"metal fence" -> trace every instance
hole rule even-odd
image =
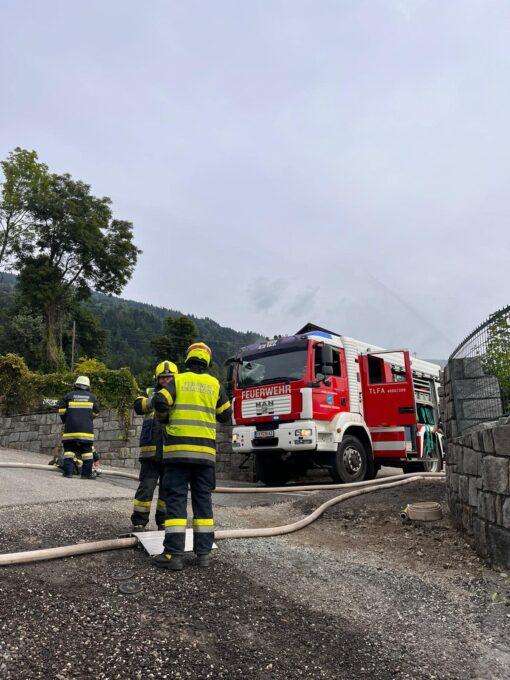
[[[449,358],[448,369],[451,382],[456,420],[459,433],[481,422],[493,420],[510,413],[510,305],[493,314],[462,341]]]

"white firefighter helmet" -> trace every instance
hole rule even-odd
[[[90,387],[90,380],[88,376],[78,376],[75,382],[75,386],[89,389]]]

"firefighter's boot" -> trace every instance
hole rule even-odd
[[[196,565],[201,568],[206,568],[210,566],[210,553],[203,553],[205,554],[201,554],[197,555],[196,560]]]
[[[62,467],[63,469],[63,476],[67,478],[72,478],[74,470],[74,457],[64,456]]]
[[[92,472],[93,460],[91,459],[85,459],[82,464],[81,471],[81,477],[87,479],[92,479]]]
[[[182,570],[184,566],[183,559],[182,555],[173,555],[169,553],[164,552],[152,558],[152,562],[157,568],[169,570],[178,571]]]

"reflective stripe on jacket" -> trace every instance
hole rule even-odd
[[[168,389],[164,388],[158,391],[155,401],[155,406],[158,412],[169,411],[168,422],[165,427],[165,435],[163,449],[163,460],[169,462],[190,462],[214,465],[216,453],[216,419],[218,413],[224,413],[230,408],[230,404],[220,387],[218,380],[209,374],[189,371],[174,376],[174,382]]]
[[[58,411],[64,424],[64,430],[61,437],[65,441],[72,440],[90,442],[94,441],[94,432],[93,417],[99,413],[99,409],[97,399],[89,390],[83,389],[77,389],[65,395],[63,399],[59,402]]]

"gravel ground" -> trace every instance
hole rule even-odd
[[[508,678],[510,663],[510,579],[508,575],[487,569],[445,519],[439,523],[402,526],[398,512],[406,503],[424,499],[444,502],[444,488],[439,482],[393,490],[382,490],[374,494],[349,500],[330,509],[320,521],[298,533],[270,540],[230,541],[220,547],[238,566],[242,564],[253,580],[282,594],[310,610],[331,614],[346,613],[354,626],[370,631],[370,637],[387,641],[386,654],[406,677],[449,678]],[[285,507],[288,516],[302,516],[332,495],[320,493]],[[271,526],[273,518],[282,521],[282,507],[270,509],[257,508],[252,523]]]
[[[226,678],[490,678],[496,680],[507,678],[510,665],[510,578],[485,568],[446,520],[432,525],[402,527],[397,512],[407,502],[418,499],[443,499],[443,486],[437,483],[384,491],[348,501],[329,510],[323,518],[302,532],[279,538],[220,542],[211,569],[199,571],[190,560],[184,573],[162,573],[152,568],[142,550],[129,550],[5,568],[0,571],[0,678],[7,680],[47,678]],[[0,508],[0,552],[7,552],[112,537],[129,526],[130,499],[111,497],[29,504],[25,493],[22,504]],[[322,492],[265,507],[217,507],[217,524],[222,527],[273,525],[302,515],[333,494]],[[128,596],[119,592],[119,570],[142,590]]]

